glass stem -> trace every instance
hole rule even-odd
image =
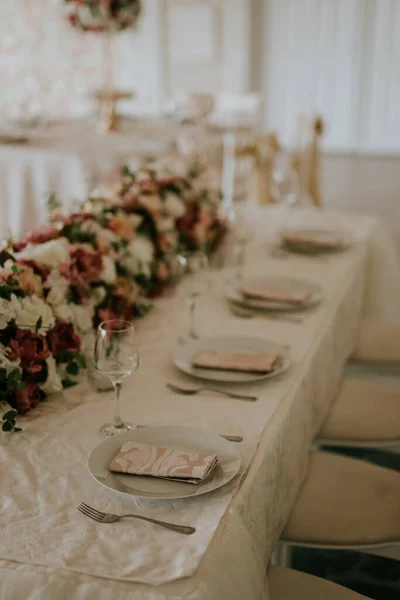
[[[189,303],[189,310],[190,322],[189,333],[189,337],[192,338],[196,339],[198,336],[196,332],[195,321],[195,313],[196,301],[192,299]]]
[[[122,383],[120,382],[116,382],[113,384],[116,392],[116,402],[115,406],[113,424],[115,428],[122,428],[124,425],[121,419],[120,414],[119,399],[120,401],[120,394],[122,387]]]
[[[237,273],[236,275],[238,280],[241,280],[243,275],[243,269],[245,258],[245,245],[243,244],[239,244],[237,250],[237,260],[236,258]]]

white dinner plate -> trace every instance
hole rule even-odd
[[[322,299],[322,290],[320,286],[303,280],[280,277],[258,277],[256,278],[250,278],[239,281],[233,281],[228,284],[226,295],[231,302],[252,308],[271,311],[297,311],[306,309],[318,305]],[[281,289],[292,292],[309,293],[309,297],[304,303],[298,304],[250,298],[244,296],[239,290],[240,286],[247,285],[262,285],[266,287]]]
[[[226,484],[238,473],[241,463],[240,455],[235,445],[211,431],[179,426],[149,426],[132,430],[105,440],[93,450],[88,460],[88,468],[91,475],[102,485],[111,490],[142,498],[163,499],[175,499],[192,497],[204,494],[216,489]],[[143,443],[202,453],[218,455],[218,464],[215,470],[206,481],[197,484],[193,484],[146,476],[139,476],[116,473],[111,473],[108,468],[112,460],[119,451],[124,442],[133,440]]]
[[[342,251],[351,246],[354,241],[354,235],[349,230],[343,229],[331,230],[333,229],[301,228],[290,228],[281,231],[281,242],[284,248],[294,252],[297,252],[307,254],[328,254]],[[323,246],[319,247],[317,245],[313,246],[305,244],[293,242],[289,243],[284,240],[284,236],[291,234],[309,236],[318,238],[319,236],[322,238],[328,234],[338,239],[338,245],[332,248],[327,248]]]
[[[173,358],[174,365],[183,372],[197,378],[212,381],[236,383],[252,382],[278,376],[289,368],[290,364],[289,354],[287,348],[272,341],[253,337],[243,337],[219,336],[221,337],[203,338],[187,342],[186,344],[178,345],[174,353]],[[281,367],[271,373],[265,374],[259,374],[218,370],[193,367],[191,363],[196,354],[203,350],[233,352],[278,354],[283,358]]]

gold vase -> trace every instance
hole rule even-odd
[[[97,114],[98,118],[96,126],[96,131],[100,134],[104,134],[113,131],[119,130],[119,120],[117,110],[117,106],[119,101],[132,99],[133,93],[129,91],[115,89],[115,58],[114,54],[115,46],[115,32],[108,30],[103,33],[102,81],[102,87],[94,92],[97,108]]]

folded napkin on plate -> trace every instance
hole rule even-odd
[[[259,374],[272,372],[281,365],[281,356],[275,354],[255,353],[240,353],[213,351],[201,351],[196,354],[192,360],[192,367],[211,369],[234,371],[253,373]]]
[[[245,296],[249,298],[260,299],[279,302],[283,302],[291,304],[304,304],[310,297],[310,292],[292,291],[287,289],[267,287],[267,286],[260,284],[248,284],[240,287],[238,291]]]
[[[338,237],[328,233],[324,233],[315,235],[295,233],[291,234],[287,233],[282,234],[282,238],[286,244],[300,245],[321,248],[325,248],[329,249],[336,248],[340,245],[341,241]]]
[[[135,475],[142,475],[196,484],[206,480],[217,466],[218,456],[186,450],[181,450],[163,447],[133,441],[129,441],[124,443],[118,453],[109,465],[109,471]]]

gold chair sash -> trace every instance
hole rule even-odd
[[[236,149],[236,156],[240,158],[250,157],[253,162],[252,179],[254,184],[257,203],[261,205],[270,204],[275,202],[271,190],[272,172],[274,160],[280,148],[277,137],[274,133],[265,133],[256,137],[253,143],[248,144]]]

